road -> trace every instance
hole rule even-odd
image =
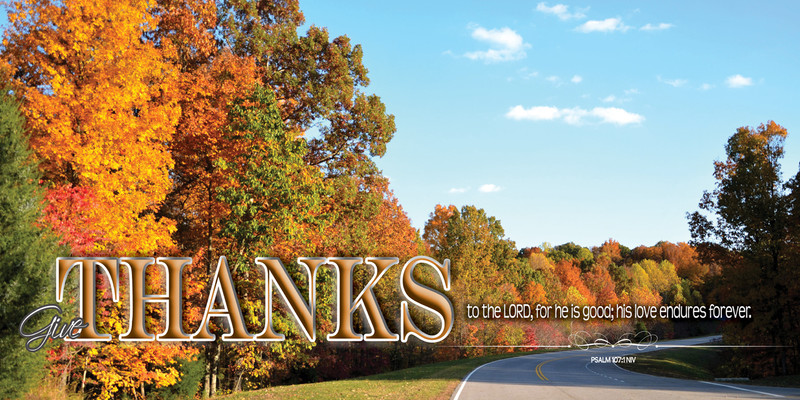
[[[644,398],[649,400],[668,399],[694,399],[749,398],[753,399],[800,398],[800,389],[765,387],[718,382],[706,382],[659,377],[627,371],[618,366],[603,357],[635,356],[644,352],[660,350],[654,346],[643,349],[616,346],[581,350],[574,350],[522,356],[495,361],[481,366],[472,371],[459,386],[452,396],[452,400],[489,399],[503,400],[522,399],[637,399]],[[658,342],[658,345],[695,345],[709,342],[710,337]]]

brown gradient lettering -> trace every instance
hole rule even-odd
[[[253,340],[253,336],[249,334],[246,328],[234,284],[226,258],[223,255],[219,260],[218,266],[211,281],[211,288],[207,305],[199,329],[192,337],[193,341],[214,341],[217,336],[209,331],[210,318],[215,317],[221,317],[227,320],[230,332],[222,335],[221,338],[228,341],[246,341]],[[218,295],[222,296],[223,308],[214,308]]]
[[[323,258],[297,258],[298,264],[304,268],[308,278],[308,302],[303,296],[279,258],[255,258],[256,264],[265,269],[265,322],[263,331],[254,337],[247,330],[232,276],[226,259],[223,255],[210,282],[209,298],[199,328],[192,336],[184,332],[182,314],[182,269],[193,261],[189,258],[167,258],[137,257],[119,258],[65,257],[57,259],[56,296],[58,302],[62,302],[67,276],[74,266],[78,266],[80,271],[79,292],[80,318],[87,325],[77,338],[66,340],[111,341],[111,335],[98,333],[96,324],[97,278],[98,268],[109,277],[113,301],[118,303],[120,295],[119,281],[120,261],[130,270],[130,307],[129,328],[119,339],[123,341],[213,341],[217,336],[210,331],[210,319],[216,317],[224,318],[227,332],[220,337],[225,341],[282,341],[286,335],[274,331],[272,315],[273,286],[277,289],[306,338],[312,342],[316,340],[315,324],[316,312],[316,275],[320,266],[329,262],[337,272],[337,329],[326,337],[332,341],[407,341],[412,335],[431,344],[443,340],[452,330],[454,314],[452,303],[444,293],[420,283],[413,278],[414,268],[419,264],[426,264],[434,268],[441,280],[444,291],[450,290],[450,265],[447,259],[442,265],[430,257],[420,256],[414,257],[403,266],[400,275],[400,293],[407,299],[401,302],[400,335],[391,331],[382,312],[374,289],[390,268],[400,261],[396,258],[363,258],[347,257]],[[167,314],[165,332],[154,335],[147,331],[145,312],[147,302],[165,303]],[[438,333],[428,334],[418,327],[411,316],[409,304],[435,314],[441,321],[441,328]],[[165,294],[147,294],[145,286],[148,268],[156,264],[165,269],[167,281]],[[354,274],[355,266],[364,263],[374,268],[374,273],[361,291],[353,297]],[[355,332],[353,325],[353,313],[360,308],[362,312],[365,334]]]
[[[80,291],[79,310],[81,318],[87,326],[81,332],[77,339],[65,338],[65,340],[108,341],[112,339],[111,335],[98,333],[96,325],[96,303],[97,297],[96,278],[97,266],[109,277],[113,302],[119,301],[119,260],[115,258],[99,258],[87,257],[83,258],[67,257],[61,257],[57,259],[56,301],[62,302],[64,288],[68,274],[74,266],[78,265],[80,272],[79,293]]]
[[[318,267],[326,262],[326,258],[298,258],[298,263],[305,268],[308,276],[308,304],[303,297],[280,259],[271,257],[269,258],[256,258],[256,264],[262,266],[265,271],[265,307],[266,317],[264,330],[255,337],[257,341],[277,341],[284,340],[285,335],[275,332],[272,325],[272,284],[274,283],[280,294],[289,307],[291,312],[308,340],[312,342],[316,341],[315,320],[316,274]]]
[[[398,335],[391,332],[388,327],[378,304],[377,299],[373,290],[375,286],[388,269],[400,261],[396,258],[367,258],[366,262],[374,267],[375,271],[374,275],[357,296],[353,298],[352,294],[353,282],[353,271],[356,265],[361,264],[361,258],[329,258],[329,262],[336,268],[338,275],[337,318],[337,331],[327,336],[328,340],[335,341],[358,341],[362,340],[381,341],[393,341],[398,339]],[[370,331],[367,335],[357,334],[353,329],[353,313],[362,306],[366,314],[364,322]]]
[[[192,338],[182,330],[182,272],[185,265],[191,264],[191,258],[159,258],[157,264],[165,268],[167,275],[167,281],[166,294],[162,295],[150,294],[145,294],[146,268],[156,263],[154,258],[122,258],[121,262],[129,267],[130,275],[130,320],[128,332],[119,337],[121,341],[145,341],[152,340],[175,341],[188,340]],[[167,311],[166,331],[156,337],[147,332],[145,324],[145,302],[166,303]]]
[[[416,336],[421,340],[430,343],[438,342],[447,337],[453,325],[454,310],[451,302],[444,294],[421,284],[413,278],[413,269],[420,263],[428,264],[434,268],[442,280],[444,291],[450,290],[450,275],[449,260],[445,260],[443,265],[431,258],[423,256],[418,256],[411,259],[402,268],[400,285],[402,294],[412,303],[438,315],[442,322],[442,328],[437,334],[429,335],[416,326],[411,317],[407,301],[401,302],[401,342],[407,342],[410,335]]]

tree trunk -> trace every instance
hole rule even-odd
[[[241,385],[242,380],[243,376],[243,371],[240,371],[238,374],[236,381],[235,386],[233,390],[235,392],[239,392],[242,390]]]
[[[219,357],[216,353],[216,342],[211,342],[205,349],[205,366],[204,389],[204,398],[212,397],[216,394],[215,357]],[[213,250],[213,224],[211,218],[208,218],[206,226],[207,242],[207,275],[210,277],[213,272],[213,258],[212,254]],[[211,203],[213,199],[213,192],[211,186],[207,186],[208,205],[209,216],[211,212]]]
[[[204,383],[203,398],[210,398],[210,385],[211,367],[210,346],[205,347],[205,366]]]
[[[208,373],[207,384],[207,389],[208,397],[214,397],[216,394],[218,382],[219,367],[219,363],[221,352],[221,347],[219,341],[210,342],[209,352],[211,356],[207,361],[207,369]]]
[[[66,367],[65,367],[61,376],[61,387],[62,391],[66,391],[67,385],[68,383],[69,371],[71,367],[72,360],[72,356],[69,354],[69,350],[67,350],[67,353],[69,357],[68,360],[69,360]]]

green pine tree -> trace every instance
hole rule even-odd
[[[29,391],[32,386],[39,383],[44,374],[45,352],[31,353],[24,348],[24,340],[19,334],[19,323],[29,312],[42,305],[52,302],[54,280],[52,271],[59,249],[52,234],[35,224],[41,213],[41,196],[38,185],[40,177],[38,169],[32,158],[24,131],[24,120],[19,111],[18,103],[7,90],[0,93],[0,281],[4,287],[0,291],[0,388],[0,398],[17,398]],[[37,329],[42,321],[34,321]]]

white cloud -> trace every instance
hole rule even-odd
[[[497,192],[503,189],[501,187],[494,184],[485,184],[481,186],[480,185],[479,191],[485,193]]]
[[[577,84],[581,82],[582,82],[583,78],[579,75],[575,75],[571,78],[571,82]]]
[[[585,33],[596,32],[608,32],[619,31],[624,32],[631,28],[629,26],[625,25],[620,18],[608,18],[604,20],[589,20],[575,29],[579,32]]]
[[[646,119],[641,115],[627,111],[623,109],[614,107],[596,107],[590,110],[583,109],[579,107],[569,108],[561,108],[546,106],[535,106],[527,109],[520,105],[518,105],[509,109],[505,116],[510,119],[517,120],[530,120],[534,121],[562,119],[565,122],[572,125],[579,125],[587,122],[609,123],[619,125],[637,124],[642,122]]]
[[[709,90],[713,88],[714,86],[710,84],[706,83],[704,83],[698,88],[701,90]]]
[[[561,117],[561,112],[557,107],[537,106],[526,109],[520,105],[511,108],[506,115],[506,117],[516,120],[551,120]]]
[[[565,122],[571,125],[578,125],[582,124],[582,119],[587,116],[590,112],[586,110],[582,109],[578,107],[574,107],[569,109],[562,109],[563,118]]]
[[[607,103],[608,102],[612,102],[616,100],[616,97],[614,95],[610,95],[602,99],[602,101]]]
[[[637,123],[641,123],[644,119],[644,117],[638,114],[632,113],[620,108],[611,107],[607,108],[597,107],[592,110],[591,115],[601,118],[602,122],[607,123],[611,123],[619,125],[624,125]]]
[[[726,84],[731,88],[738,88],[753,85],[752,78],[743,76],[739,74],[728,77],[726,80]]]
[[[469,189],[469,187],[465,187],[467,188],[452,188],[447,192],[453,194],[464,193],[468,191]]]
[[[551,14],[555,15],[560,19],[564,21],[572,19],[581,19],[587,17],[584,13],[588,9],[583,9],[577,10],[573,13],[569,13],[569,6],[562,4],[557,4],[549,8],[545,2],[541,2],[537,4],[536,10],[543,13]]]
[[[549,76],[546,78],[545,79],[549,82],[554,83],[558,83],[560,80],[561,79],[557,76],[552,75],[554,76]]]
[[[668,23],[660,23],[656,25],[655,25],[648,23],[640,28],[640,30],[645,31],[655,31],[666,30],[671,28],[675,25]]]
[[[623,91],[626,95],[637,94],[639,93],[638,89],[634,88],[629,89]]]
[[[658,81],[674,87],[679,87],[683,86],[688,83],[688,80],[684,79],[663,79],[661,76],[657,76]]]
[[[475,60],[483,60],[487,62],[498,62],[516,60],[526,57],[525,49],[531,46],[524,42],[522,37],[512,29],[505,27],[498,29],[486,29],[480,26],[475,26],[471,35],[475,40],[488,43],[491,48],[484,51],[478,51],[470,52],[463,54],[468,58]]]

